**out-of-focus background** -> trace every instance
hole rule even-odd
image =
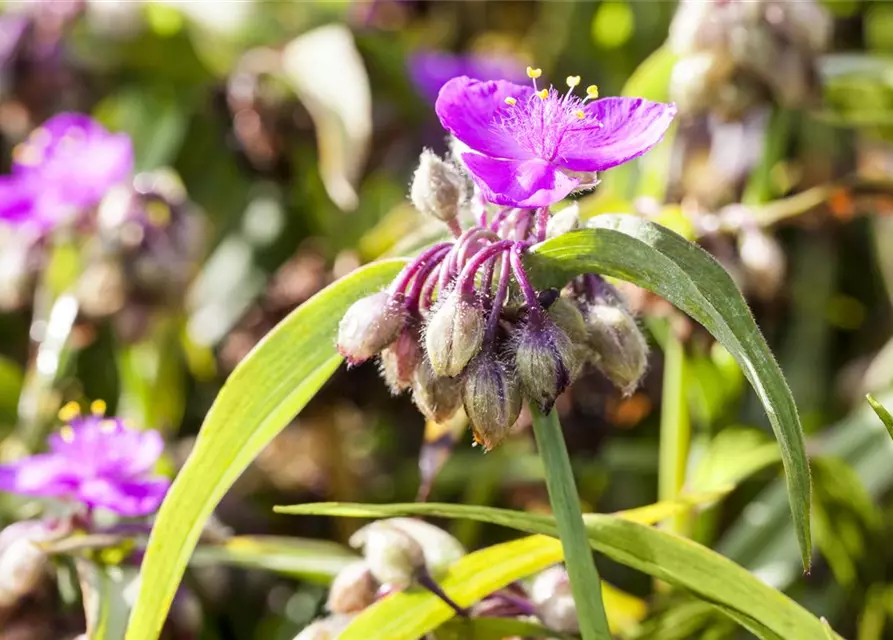
[[[625,290],[654,344],[649,376],[640,390],[624,399],[598,374],[585,375],[558,403],[583,498],[592,510],[614,511],[657,501],[661,415],[680,414],[692,431],[685,484],[692,492],[713,490],[746,475],[723,503],[676,525],[827,616],[845,637],[873,640],[893,635],[893,558],[891,554],[893,455],[885,432],[862,398],[870,390],[883,402],[893,399],[893,2],[822,2],[471,1],[273,2],[35,0],[3,3],[0,18],[0,164],[7,172],[13,147],[44,120],[61,111],[83,111],[133,138],[138,182],[178,194],[161,242],[130,245],[88,233],[25,246],[11,229],[0,230],[0,459],[12,459],[40,443],[65,401],[104,398],[111,413],[165,433],[170,474],[184,461],[208,408],[229,372],[280,319],[331,281],[376,257],[410,254],[440,231],[406,204],[408,185],[422,147],[448,151],[433,105],[438,86],[454,75],[518,79],[531,64],[558,87],[569,74],[598,85],[602,96],[625,93],[678,102],[677,127],[643,164],[604,174],[602,187],[578,202],[584,217],[611,211],[649,216],[701,242],[738,280],[789,381],[802,416],[814,465],[817,561],[811,575],[802,576],[775,448],[764,415],[733,361],[704,331],[649,294]],[[271,506],[321,500],[395,502],[417,498],[535,510],[548,508],[542,476],[527,428],[486,457],[470,445],[470,434],[427,426],[407,397],[391,398],[371,364],[339,373],[243,475],[215,513],[220,528],[240,534],[274,534],[346,541],[357,521],[275,516]],[[190,606],[177,609],[172,638],[289,640],[321,611],[325,587],[256,570],[211,566],[189,574]],[[603,577],[630,596],[614,603],[628,613],[627,638],[728,638],[738,632],[719,613],[677,591],[669,598],[645,576],[602,560]],[[84,628],[70,576],[34,596],[0,626],[1,639],[60,638]],[[510,537],[504,529],[458,520],[445,526],[471,549]],[[0,494],[0,525],[29,516],[29,501]],[[669,343],[684,348],[667,375],[663,353]]]

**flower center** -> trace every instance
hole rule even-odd
[[[560,160],[563,154],[577,147],[584,139],[575,134],[602,127],[602,123],[585,110],[586,103],[598,97],[598,89],[596,85],[587,86],[585,98],[581,99],[572,93],[580,83],[580,76],[569,76],[566,80],[569,90],[562,96],[554,87],[538,89],[536,80],[541,76],[541,70],[528,67],[527,72],[533,83],[534,93],[525,99],[506,98],[507,109],[500,110],[493,124],[501,133],[514,139],[519,147],[534,157],[549,161]]]

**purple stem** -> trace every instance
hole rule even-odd
[[[429,277],[425,283],[424,287],[420,296],[420,301],[421,303],[420,308],[424,310],[429,309],[433,302],[434,292],[438,285],[439,280],[439,276],[437,277]],[[447,266],[443,263],[440,264],[441,273]]]
[[[509,257],[503,254],[497,291],[492,304],[491,314],[489,318],[485,336],[485,344],[492,344],[496,334],[502,309],[507,295],[511,272],[511,266]],[[488,266],[492,266],[495,262],[495,257]]]
[[[517,596],[502,592],[494,594],[492,597],[501,600],[514,606],[523,615],[527,615],[529,616],[536,615],[536,610],[532,604],[527,599]]]
[[[549,222],[549,211],[548,207],[543,207],[536,210],[536,234],[537,242],[542,242],[546,239],[548,220]]]
[[[515,209],[511,208],[504,208],[495,215],[493,220],[490,225],[490,230],[496,232],[499,230],[500,226],[504,221]]]
[[[447,243],[439,243],[428,248],[420,254],[400,272],[393,282],[390,288],[392,295],[403,293],[414,275],[426,262],[431,256],[435,255],[445,247],[450,247],[453,243],[445,242]]]
[[[417,272],[411,289],[405,302],[405,308],[411,313],[418,310],[423,288],[431,272],[442,263],[449,251],[449,247],[442,247],[441,251],[434,255],[421,266]]]
[[[479,231],[477,227],[472,227],[467,230],[454,242],[451,250],[440,272],[439,287],[441,291],[445,290],[451,278],[455,272],[458,253],[463,245],[467,237]]]
[[[515,244],[512,240],[503,240],[488,246],[473,256],[465,265],[459,275],[457,281],[457,286],[462,293],[470,294],[473,293],[474,276],[483,264],[494,255],[511,247]]]
[[[511,259],[511,265],[517,281],[528,307],[528,316],[530,320],[535,322],[543,320],[543,311],[539,304],[538,297],[530,282],[522,263],[521,255],[528,247],[523,243],[517,243],[514,246],[510,255]]]
[[[467,609],[461,607],[447,595],[432,577],[425,570],[415,578],[418,584],[429,591],[455,610],[458,615],[462,617],[468,617],[469,613]]]
[[[468,258],[468,252],[471,251],[472,244],[476,241],[482,238],[490,239],[496,241],[500,240],[498,235],[488,230],[482,229],[477,229],[475,233],[469,234],[464,238],[464,241],[458,251],[456,265],[464,265]]]

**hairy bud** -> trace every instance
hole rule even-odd
[[[378,353],[397,339],[405,323],[405,313],[397,301],[391,298],[388,292],[382,291],[356,301],[349,309],[340,322],[337,343],[339,353],[346,358],[351,365],[358,365]]]
[[[364,527],[352,535],[349,541],[354,548],[363,548],[363,554],[372,576],[380,583],[398,588],[405,588],[411,585],[417,577],[426,570],[425,556],[422,546],[410,535],[401,529],[385,521],[378,521]]]
[[[580,344],[585,342],[587,337],[587,329],[585,321],[581,312],[576,304],[567,298],[562,296],[556,299],[549,308],[547,312],[551,320],[562,330],[566,333],[568,337],[574,345]]]
[[[327,602],[327,609],[333,613],[349,614],[359,612],[374,603],[380,585],[373,576],[369,567],[365,561],[357,561],[346,566],[336,576],[331,586]]]
[[[422,153],[419,166],[415,172],[410,192],[410,198],[413,204],[421,213],[432,216],[446,222],[455,219],[458,215],[467,198],[467,187],[465,179],[457,167],[453,164],[444,160],[431,151],[426,149]]]
[[[0,610],[14,606],[20,600],[32,592],[38,585],[45,574],[49,563],[46,554],[37,545],[51,536],[50,531],[43,523],[35,521],[22,521],[10,525],[0,532]]]
[[[417,518],[398,517],[389,519],[384,522],[402,531],[410,536],[421,545],[427,570],[433,578],[438,579],[444,575],[451,565],[465,555],[465,549],[457,539],[442,529]]]
[[[626,395],[632,394],[646,371],[648,359],[648,347],[644,336],[633,318],[620,302],[600,298],[587,306],[585,317],[588,328],[588,341],[595,354],[595,365]]]
[[[511,428],[517,420],[521,410],[521,396],[519,384],[503,364],[489,351],[484,351],[473,360],[465,374],[462,395],[465,409],[471,423],[476,441],[488,451],[501,443],[509,433]]]
[[[579,370],[579,357],[567,333],[548,318],[541,321],[533,319],[521,328],[517,337],[515,356],[515,363],[522,388],[527,396],[539,405],[545,414],[550,411],[556,399],[569,385]]]
[[[422,359],[422,349],[420,343],[420,336],[417,328],[413,326],[407,326],[402,331],[396,341],[384,349],[380,354],[382,374],[391,392],[396,395],[412,386],[415,373]]]
[[[531,600],[540,619],[546,626],[559,632],[574,634],[580,632],[576,608],[566,570],[563,566],[554,566],[540,573],[535,579],[531,588]]]
[[[483,340],[485,328],[485,317],[480,304],[470,296],[457,289],[448,295],[446,299],[430,319],[426,331],[425,340],[426,348],[433,370],[437,375],[453,377],[459,375],[468,363],[480,350]]]
[[[422,358],[415,372],[412,385],[412,397],[415,404],[426,418],[438,423],[443,423],[455,414],[461,404],[461,379],[442,376],[437,376],[427,358]]]

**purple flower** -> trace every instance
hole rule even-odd
[[[494,204],[527,208],[544,207],[559,201],[576,189],[594,186],[596,173],[639,157],[660,141],[676,113],[675,105],[634,98],[615,97],[596,100],[597,87],[587,87],[587,97],[582,100],[571,94],[579,82],[579,76],[567,78],[571,90],[561,96],[554,88],[537,91],[535,81],[541,71],[528,68],[528,75],[535,80],[532,88],[503,81],[482,82],[466,77],[453,78],[440,90],[436,105],[436,112],[443,126],[470,149],[462,158],[485,198]]]
[[[33,228],[36,232],[45,232],[60,224],[76,219],[78,215],[97,204],[111,187],[123,181],[131,174],[133,167],[133,155],[131,141],[127,135],[110,133],[89,117],[83,114],[63,113],[52,118],[32,132],[28,139],[16,147],[13,153],[12,174],[0,177],[0,222]]]
[[[525,77],[522,64],[517,60],[507,56],[461,55],[434,51],[420,51],[409,57],[409,70],[410,76],[420,93],[432,102],[436,101],[440,89],[450,80],[456,77],[465,76],[479,80],[497,80],[522,81]]]
[[[77,413],[77,405],[67,405],[59,415],[70,418],[69,422],[49,438],[47,453],[34,455],[0,467],[0,490],[30,496],[62,498],[80,501],[90,507],[101,507],[128,517],[149,515],[158,508],[170,484],[168,478],[152,475],[152,469],[162,452],[164,445],[161,435],[155,430],[140,431],[129,428],[118,418],[103,418],[104,404],[94,402],[94,414],[82,416]]]

